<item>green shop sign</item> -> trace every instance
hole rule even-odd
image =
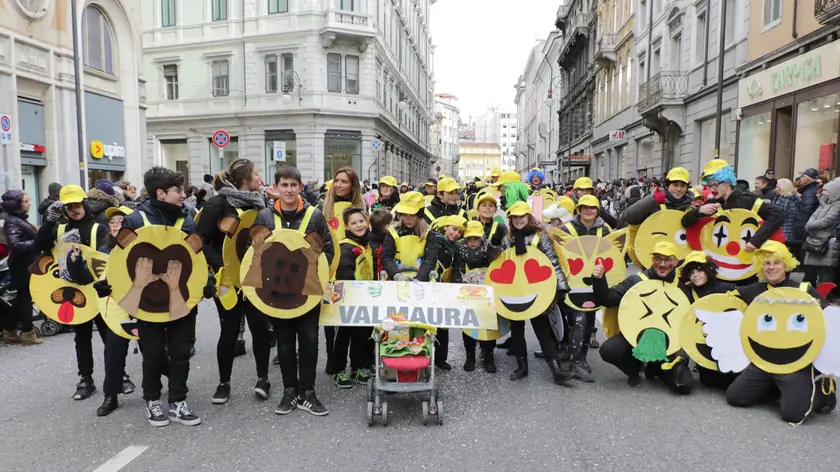
[[[780,70],[771,73],[771,84],[773,92],[781,92],[786,89],[803,87],[809,82],[821,76],[821,60],[819,55],[815,55],[801,60],[795,60],[790,64],[786,65]]]

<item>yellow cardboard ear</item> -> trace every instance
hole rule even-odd
[[[614,231],[610,233],[606,236],[606,239],[613,243],[619,250],[624,256],[628,249],[629,245],[627,244],[628,236],[628,228],[622,228],[624,229]]]
[[[120,248],[124,249],[130,245],[137,237],[137,233],[133,229],[127,228],[122,228],[117,236],[117,244]]]
[[[551,227],[549,233],[553,241],[562,247],[567,243],[576,237],[567,232],[557,228]]]
[[[54,258],[51,256],[43,256],[29,266],[29,270],[30,274],[35,275],[42,275],[46,274],[49,268],[54,262]]]
[[[219,221],[217,226],[219,230],[223,233],[228,236],[233,236],[235,233],[240,223],[240,219],[235,216],[226,216]]]

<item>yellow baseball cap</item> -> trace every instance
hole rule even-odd
[[[125,206],[121,206],[119,207],[111,207],[105,210],[106,218],[110,220],[114,215],[120,214],[126,216],[131,214],[135,211]]]
[[[478,208],[479,204],[486,201],[491,202],[498,207],[498,202],[496,198],[491,194],[487,193],[482,193],[484,194],[480,194],[475,202],[475,208]]]
[[[445,174],[439,174],[438,179],[438,180],[442,179],[446,177]]]
[[[400,201],[394,208],[394,212],[404,214],[416,215],[425,208],[426,204],[425,199],[421,193],[414,191],[404,193],[400,197]]]
[[[500,172],[501,173],[499,169],[493,169],[490,174],[490,177],[496,177],[500,176]]]
[[[379,184],[383,184],[388,185],[394,187],[398,187],[398,185],[397,181],[393,176],[387,175],[380,179]]]
[[[519,173],[514,171],[505,171],[501,172],[497,181],[491,185],[495,186],[499,186],[505,184],[513,183],[517,183],[521,182],[521,177]]]
[[[668,241],[659,241],[654,247],[652,254],[666,256],[676,256],[677,252],[676,248],[674,244]]]
[[[690,181],[690,176],[689,171],[684,168],[680,167],[675,167],[669,171],[666,177],[666,181],[673,182],[677,181],[686,183],[688,185]]]
[[[702,178],[706,178],[712,175],[721,169],[728,166],[728,164],[725,160],[721,159],[713,159],[707,163],[704,167],[703,171]]]
[[[576,180],[574,185],[574,189],[590,189],[594,188],[591,178],[587,177],[581,177]]]
[[[467,224],[467,220],[463,217],[459,215],[451,215],[439,218],[436,222],[436,227],[442,229],[448,226],[455,226],[463,231]]]
[[[436,187],[436,183],[432,181],[428,181],[423,185],[429,187]]]
[[[76,185],[65,185],[61,190],[59,196],[59,201],[63,204],[82,203],[86,198],[86,194],[84,190],[80,186]]]
[[[444,177],[438,182],[437,187],[437,192],[449,192],[454,191],[459,189],[459,186],[455,179],[450,177]]]
[[[406,186],[406,187],[408,186],[407,182],[403,181],[400,186],[403,187],[401,186]]]
[[[532,210],[530,206],[525,202],[520,201],[513,204],[507,211],[508,216],[523,216],[527,214],[532,214]]]
[[[474,187],[477,189],[483,188],[485,185],[486,184],[482,181],[475,181],[474,183]]]
[[[483,238],[484,236],[484,229],[482,224],[478,221],[471,221],[467,223],[466,228],[464,235],[464,238],[474,237],[478,237]]]
[[[700,251],[691,251],[686,257],[683,265],[694,262],[697,263],[704,264],[708,262],[708,258],[706,254]]]
[[[586,195],[581,197],[575,207],[575,210],[582,206],[593,207],[597,208],[599,212],[601,207],[598,198],[592,195]]]

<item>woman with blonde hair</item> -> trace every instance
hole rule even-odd
[[[801,199],[790,179],[783,178],[778,180],[774,191],[776,195],[772,201],[773,205],[784,211],[785,219],[781,228],[787,246],[793,254],[799,254],[804,237],[804,225],[801,221]]]

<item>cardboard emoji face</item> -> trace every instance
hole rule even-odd
[[[334,212],[334,217],[327,222],[331,235],[334,247],[334,254],[340,254],[340,241],[345,238],[345,229],[343,219],[343,212],[352,206],[352,202],[336,202],[333,204]],[[338,267],[339,261],[339,257],[335,257],[330,267],[330,277],[334,277]]]
[[[516,255],[514,248],[507,249],[502,255],[492,262],[487,271],[484,283],[493,287],[496,299],[496,306],[498,314],[510,320],[525,320],[533,318],[545,312],[554,300],[557,289],[557,276],[549,259],[540,251],[530,245],[524,254]]]
[[[98,298],[99,308],[99,312],[109,328],[112,332],[125,339],[134,340],[138,340],[138,321],[132,318],[110,297]]]
[[[258,214],[258,210],[247,210],[237,217],[229,216],[220,220],[218,224],[219,229],[225,236],[222,251],[222,255],[227,277],[227,282],[237,288],[241,287],[241,283],[238,276],[242,258],[243,258],[250,244],[250,229],[253,225]]]
[[[733,295],[723,294],[711,294],[695,301],[692,305],[681,325],[679,333],[680,344],[683,350],[700,366],[710,370],[719,370],[718,363],[712,356],[712,348],[706,344],[706,335],[703,330],[704,323],[696,317],[695,310],[699,310],[717,313],[724,313],[736,311],[743,313],[747,308],[746,303]]]
[[[34,303],[45,316],[57,322],[68,325],[77,325],[92,320],[99,312],[96,291],[91,284],[87,285],[74,284],[62,277],[61,270],[54,251],[52,256],[43,256],[30,266],[29,270],[31,274],[30,289]],[[88,266],[95,278],[104,272],[107,256],[88,247],[78,246]]]
[[[667,241],[673,243],[677,249],[677,256],[681,261],[692,249],[688,242],[686,231],[682,226],[681,219],[684,213],[680,211],[667,209],[658,211],[651,215],[637,228],[633,239],[634,253],[634,262],[639,264],[647,270],[652,266],[652,256],[655,245],[661,241]]]
[[[478,329],[462,329],[463,332],[474,339],[481,341],[491,341],[499,339],[507,335],[510,331],[510,325],[508,320],[502,317],[497,315],[499,328],[498,330]]]
[[[112,288],[112,296],[128,315],[141,320],[151,322],[166,322],[186,316],[200,301],[208,279],[207,262],[201,250],[201,238],[195,234],[187,236],[177,228],[151,224],[135,230],[123,228],[117,236],[117,245],[109,257],[107,276]]]
[[[755,299],[749,306],[744,313],[740,331],[741,344],[748,359],[759,369],[772,374],[786,374],[796,372],[812,364],[822,349],[826,336],[825,319],[819,303],[804,291],[790,287],[781,287],[768,290]]]
[[[665,354],[671,355],[680,350],[680,326],[690,307],[688,299],[680,289],[675,285],[656,280],[643,280],[635,285],[624,295],[619,306],[618,322],[621,333],[632,346],[636,347],[646,331],[653,330],[661,331],[665,336]]]
[[[329,277],[329,266],[321,247],[298,231],[285,229],[278,229],[268,234],[268,228],[255,226],[252,230],[252,245],[245,254],[240,270],[243,292],[250,302],[267,315],[278,318],[293,318],[303,315],[317,306],[323,298]]]
[[[592,289],[593,281],[591,275],[597,263],[603,265],[609,286],[617,285],[626,277],[626,267],[624,263],[624,256],[611,240],[596,236],[583,236],[569,241],[562,247],[560,255],[567,274],[567,280],[571,289],[566,298],[566,303],[572,308],[582,311],[595,311],[600,307],[596,300]]]

